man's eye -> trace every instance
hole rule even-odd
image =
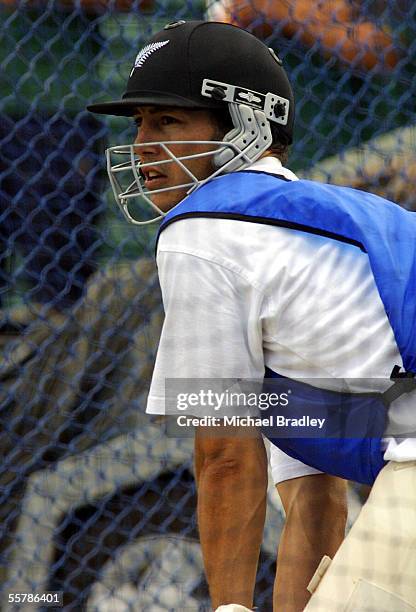
[[[179,122],[178,121],[178,119],[176,117],[170,116],[163,116],[162,115],[161,120],[162,125],[168,125]]]

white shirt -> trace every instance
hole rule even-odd
[[[327,388],[339,389],[340,381],[347,380],[353,391],[369,391],[362,379],[378,379],[378,390],[383,391],[391,385],[389,378],[393,365],[403,365],[388,319],[374,281],[367,255],[352,245],[291,229],[229,219],[203,218],[188,218],[173,223],[162,232],[158,243],[157,262],[166,317],[163,327],[147,405],[147,413],[165,414],[165,378],[211,379],[232,378],[262,379],[265,365],[281,375],[291,378],[324,378]],[[414,403],[409,393],[395,401],[390,410],[385,445],[385,459],[400,460],[416,459],[416,440],[390,439],[390,434],[408,432],[415,430]],[[273,448],[272,463],[275,482],[317,471]],[[266,157],[253,164],[249,169],[283,175],[290,180],[298,179],[274,157]]]

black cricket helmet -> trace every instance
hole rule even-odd
[[[218,175],[246,168],[259,158],[276,141],[284,145],[292,143],[294,116],[294,99],[292,89],[281,61],[274,51],[248,32],[230,24],[202,21],[180,21],[166,25],[139,52],[130,73],[126,91],[120,100],[89,105],[88,110],[97,113],[132,117],[139,107],[144,105],[227,111],[233,126],[217,144],[218,148],[212,151],[213,173],[201,180],[194,176],[180,160],[196,158],[197,154],[178,159],[171,149],[172,142],[156,143],[162,147],[168,162],[178,162],[188,175],[190,182],[179,186],[188,189],[187,194]],[[147,201],[158,213],[159,217],[144,222],[149,223],[165,215],[152,200],[153,194],[178,188],[174,186],[153,190],[145,189],[143,179],[147,167],[140,158],[139,145],[124,145],[108,149],[106,153],[108,173],[116,199],[123,212],[132,223],[143,224],[129,212],[129,202],[138,197]]]

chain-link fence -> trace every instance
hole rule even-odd
[[[210,609],[196,530],[195,497],[191,440],[167,438],[156,421],[143,414],[162,317],[161,303],[153,258],[154,230],[138,230],[128,225],[115,209],[104,168],[104,149],[110,144],[131,143],[135,127],[125,118],[96,119],[84,110],[87,103],[121,95],[133,60],[152,33],[171,21],[194,18],[219,19],[240,24],[278,50],[291,77],[297,100],[297,122],[290,167],[301,175],[369,189],[416,211],[415,114],[416,1],[408,0],[340,0],[323,3],[295,0],[280,3],[257,0],[180,1],[176,0],[3,0],[0,4],[0,190],[0,381],[0,444],[2,459],[0,478],[0,610],[12,609],[7,593],[62,591],[65,610],[149,611]],[[267,522],[256,591],[256,603],[262,611],[271,609],[276,545],[284,519],[271,486]],[[44,602],[19,604],[18,609],[43,608]]]

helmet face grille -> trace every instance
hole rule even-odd
[[[247,105],[231,104],[230,109],[234,128],[220,141],[172,141],[145,143],[112,147],[107,150],[107,168],[111,184],[116,201],[128,221],[137,225],[148,224],[159,220],[172,208],[186,197],[192,191],[221,174],[244,169],[261,156],[271,145],[272,139],[270,124],[265,118],[264,112]],[[160,188],[152,190],[145,190],[143,178],[146,167],[163,171],[167,164],[177,164],[184,172],[187,182],[179,184],[165,184]],[[194,158],[212,156],[212,173],[199,179],[187,168],[187,163]],[[176,193],[179,188],[184,192],[180,200],[173,200],[171,207],[163,211],[155,205],[154,196],[162,192]],[[160,148],[163,158],[146,163],[141,161],[140,154],[141,148],[150,146]],[[189,154],[178,156],[173,152],[175,144],[189,145]],[[157,212],[157,216],[149,217],[149,206]],[[201,152],[201,146],[214,145],[210,150]]]

